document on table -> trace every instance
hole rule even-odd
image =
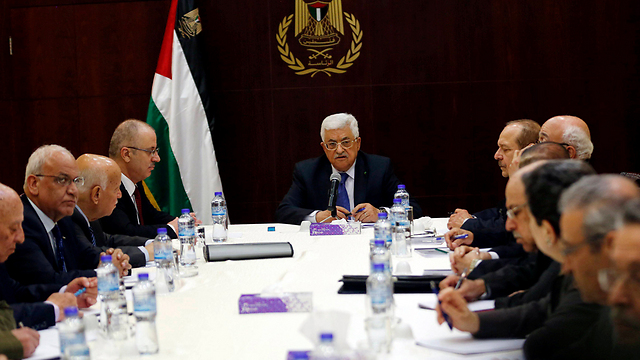
[[[422,339],[416,342],[418,345],[437,350],[449,352],[464,355],[491,353],[495,352],[517,350],[522,349],[525,339],[475,339],[469,334],[462,334],[449,337]]]
[[[61,357],[58,329],[54,328],[47,329],[38,331],[40,335],[40,342],[33,355],[26,359],[32,360],[36,360],[53,359]]]
[[[468,303],[468,307],[470,311],[477,312],[491,310],[495,309],[495,300],[481,300]],[[419,302],[418,306],[425,309],[435,310],[436,306],[438,302],[437,295],[433,294],[425,294],[423,299]]]

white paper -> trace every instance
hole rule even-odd
[[[481,301],[476,301],[468,303],[468,309],[474,312],[482,311],[491,310],[495,309],[495,300],[479,300]],[[434,294],[425,294],[425,297],[419,303],[419,307],[427,309],[435,310],[435,308],[438,303],[437,296]]]
[[[54,328],[47,329],[38,331],[40,335],[40,342],[33,355],[27,359],[33,360],[44,359],[52,359],[57,358],[61,356],[58,330]]]
[[[418,345],[437,350],[449,352],[463,355],[467,355],[489,353],[522,349],[525,339],[475,339],[469,334],[463,334],[449,337],[439,338],[433,338],[416,341]]]

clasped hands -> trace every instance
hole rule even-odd
[[[349,215],[356,221],[372,223],[377,221],[379,210],[369,203],[363,203],[355,206],[350,213],[346,208],[340,206],[336,206],[336,212],[337,216],[333,217],[330,210],[320,211],[316,213],[316,222],[329,222],[340,219],[346,219]]]

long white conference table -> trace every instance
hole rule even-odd
[[[313,312],[341,312],[349,315],[341,317],[341,321],[348,321],[348,325],[335,330],[337,336],[345,333],[347,345],[353,349],[367,347],[365,324],[365,295],[343,295],[337,293],[343,275],[369,275],[369,242],[373,237],[373,227],[363,227],[361,235],[310,236],[308,230],[299,232],[300,226],[279,224],[230,225],[228,243],[291,242],[295,254],[290,258],[213,262],[205,263],[201,257],[198,261],[199,273],[196,277],[183,278],[181,287],[174,292],[157,296],[157,326],[160,350],[158,354],[142,356],[137,354],[134,339],[123,341],[106,340],[100,336],[89,335],[92,359],[264,359],[285,360],[290,350],[311,350],[315,344],[301,332],[302,325],[310,317],[310,313],[285,313],[239,314],[238,301],[242,294],[257,294],[265,291],[312,292]],[[397,338],[393,341],[391,352],[378,359],[522,359],[521,350],[465,357],[416,345],[417,340],[439,337],[464,336],[461,332],[437,324],[435,311],[418,308],[418,302],[425,298],[425,294],[395,294],[396,315],[400,320]],[[402,261],[406,261],[414,275],[422,275],[424,269],[446,269],[450,265],[447,254],[422,256],[414,252],[411,258],[393,258],[394,268]],[[438,233],[446,232],[446,219],[433,219]],[[155,268],[140,268],[133,271],[133,276],[142,271],[155,272]],[[275,227],[275,231],[267,231],[268,227]]]

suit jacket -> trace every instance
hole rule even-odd
[[[99,219],[103,229],[106,233],[113,234],[121,234],[133,236],[142,236],[148,239],[155,238],[157,234],[157,229],[161,227],[167,228],[167,234],[172,238],[177,238],[176,233],[167,224],[176,218],[165,212],[159,211],[153,207],[143,190],[142,182],[136,184],[140,190],[141,200],[141,213],[144,221],[144,225],[139,225],[135,206],[124,185],[121,184],[120,189],[123,195],[117,204],[111,215]]]
[[[503,200],[501,204],[497,207],[483,210],[474,214],[475,218],[469,219],[465,221],[461,228],[470,231],[474,233],[474,239],[472,246],[483,248],[490,248],[502,245],[508,245],[515,244],[515,239],[510,231],[505,230],[506,218],[506,200]],[[512,257],[519,256],[520,254],[507,253],[503,256]],[[503,254],[499,254],[502,258]]]
[[[60,285],[45,284],[24,286],[11,278],[7,272],[4,264],[0,264],[0,301],[5,301],[10,305],[13,310],[13,316],[15,319],[15,323],[21,322],[26,326],[39,330],[55,325],[55,313],[53,305],[44,303],[44,301],[53,293],[59,291]]]
[[[523,292],[513,295],[497,298],[495,302],[495,308],[498,309],[518,306],[532,301],[536,301],[543,298],[550,293],[553,284],[556,278],[559,276],[561,268],[561,264],[553,261],[541,275],[536,283],[531,287]]]
[[[328,204],[328,194],[330,186],[329,178],[332,172],[331,164],[326,156],[305,160],[294,165],[293,182],[290,189],[281,202],[276,212],[276,221],[282,223],[299,224],[313,211],[326,209]],[[354,197],[354,205],[362,203],[369,203],[378,208],[382,206],[391,206],[393,202],[393,197],[400,182],[395,175],[389,158],[376,155],[370,155],[360,151],[357,156],[355,168]],[[411,197],[410,202],[414,209],[414,218],[422,217],[422,211],[419,205]]]
[[[73,223],[70,217],[66,217],[57,222],[63,237],[64,255],[67,271],[63,272],[62,265],[57,263],[56,257],[53,251],[48,233],[39,218],[35,210],[31,205],[27,197],[23,194],[21,198],[24,208],[24,220],[22,224],[25,235],[25,242],[17,245],[15,253],[11,255],[5,263],[10,277],[23,284],[54,284],[65,285],[77,277],[96,277],[95,269],[98,265],[100,260],[100,252],[92,247],[78,241],[76,237]]]
[[[76,236],[78,240],[88,245],[92,246],[90,226],[93,231],[96,242],[97,249],[100,251],[105,251],[110,248],[118,248],[130,257],[129,263],[134,267],[142,267],[146,265],[146,259],[145,255],[137,246],[144,246],[148,239],[143,237],[120,235],[110,235],[103,232],[99,221],[93,221],[89,224],[83,215],[76,209],[72,215]]]
[[[13,309],[4,301],[0,301],[0,353],[5,355],[10,359],[22,359],[24,351],[21,342],[10,331],[16,328],[16,322],[13,316]]]
[[[565,349],[581,339],[597,321],[602,309],[600,305],[584,303],[581,299],[579,291],[573,286],[573,279],[569,276],[559,276],[554,281],[551,292],[543,299],[527,303],[516,307],[479,313],[480,323],[480,330],[474,336],[481,338],[494,337],[527,337],[523,348],[526,359],[547,359],[554,354]]]

